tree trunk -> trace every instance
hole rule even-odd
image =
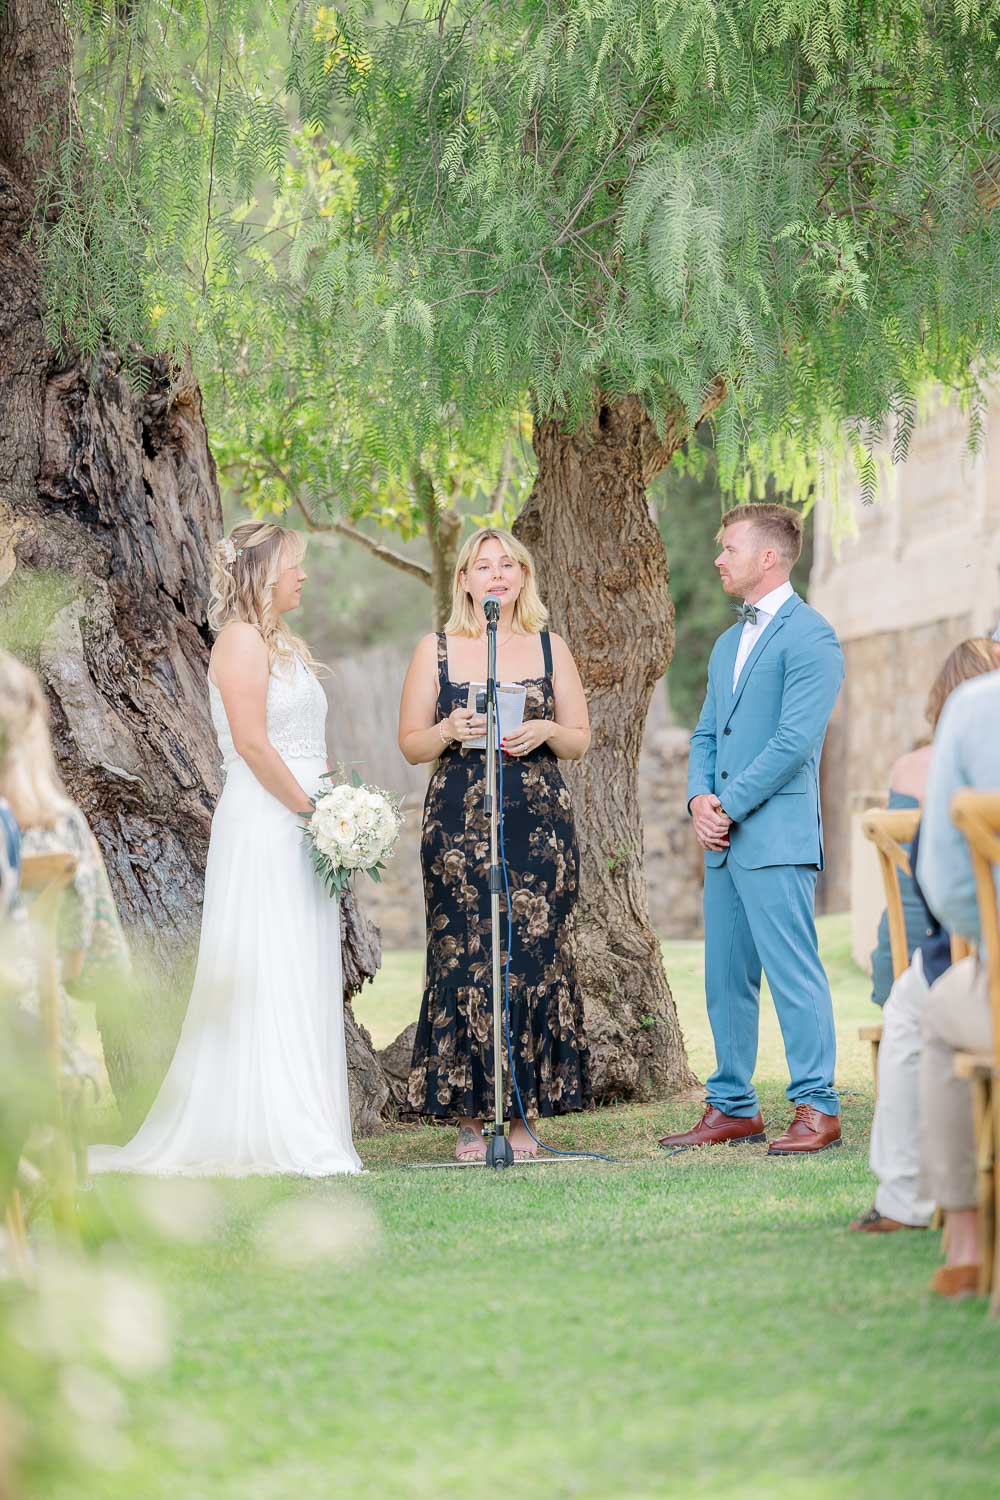
[[[102,847],[122,917],[139,945],[145,1014],[130,1013],[127,1026],[102,1012],[108,1061],[116,1092],[163,1075],[179,1026],[184,955],[196,937],[212,808],[220,787],[219,759],[207,701],[209,556],[222,527],[221,504],[197,384],[156,355],[142,356],[145,394],[132,392],[117,354],[59,362],[44,338],[41,271],[28,239],[43,156],[59,145],[58,122],[75,127],[69,41],[58,0],[9,0],[0,11],[0,388],[0,599],[4,642],[40,672],[50,700],[54,745],[70,793],[83,809]],[[389,1093],[369,1040],[349,1018],[354,1115],[369,1129],[376,1125]],[[349,902],[345,954],[348,997],[378,966],[378,935]]]
[[[425,530],[431,550],[431,575],[433,623],[435,631],[441,631],[451,614],[453,578],[462,524],[461,517],[452,507],[439,504],[433,481],[426,471],[418,468],[413,471],[412,483],[424,520]]]
[[[647,485],[684,439],[684,425],[675,422],[661,443],[637,399],[630,398],[598,407],[592,422],[571,433],[550,420],[537,425],[533,440],[539,469],[531,496],[514,529],[532,551],[554,628],[565,636],[579,667],[589,703],[593,734],[592,746],[582,763],[563,767],[575,809],[581,852],[581,885],[577,916],[576,957],[583,989],[597,1098],[608,1101],[682,1089],[694,1083],[647,905],[636,772],[650,697],[673,655],[674,623],[665,550],[647,504]]]

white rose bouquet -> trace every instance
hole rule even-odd
[[[363,870],[375,881],[379,881],[385,861],[393,852],[402,822],[402,813],[397,799],[387,792],[364,785],[354,771],[350,783],[337,784],[321,791],[311,799],[314,810],[305,828],[312,864],[331,898],[339,899],[356,871]]]

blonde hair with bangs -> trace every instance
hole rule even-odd
[[[8,802],[17,823],[24,830],[36,828],[51,829],[73,806],[59,775],[51,744],[48,703],[37,675],[9,653],[0,652],[0,793]]]
[[[465,542],[459,553],[454,570],[451,614],[444,627],[445,634],[476,638],[483,632],[471,596],[461,583],[461,575],[472,567],[484,542],[492,539],[500,542],[509,556],[521,566],[523,577],[522,587],[514,606],[512,625],[514,633],[529,635],[540,633],[547,624],[549,616],[538,592],[534,566],[529,551],[510,532],[485,526],[473,533]]]
[[[300,533],[271,522],[251,521],[238,524],[214,549],[211,594],[208,615],[210,627],[218,634],[227,623],[235,620],[253,625],[260,633],[267,648],[272,668],[277,659],[288,661],[297,653],[312,672],[322,670],[304,641],[293,634],[273,605],[273,589],[283,568],[299,564],[305,554],[306,542]]]

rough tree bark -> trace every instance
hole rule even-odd
[[[439,504],[432,479],[424,469],[416,468],[412,476],[413,489],[424,519],[424,527],[431,550],[430,580],[433,602],[433,621],[435,632],[443,629],[451,613],[454,569],[458,554],[462,523],[460,515],[450,506]]]
[[[56,752],[70,791],[85,812],[103,848],[121,914],[143,941],[143,978],[175,974],[196,933],[211,812],[220,787],[219,762],[207,702],[209,553],[222,527],[220,499],[197,384],[156,355],[142,356],[145,394],[132,392],[117,354],[59,362],[45,340],[40,266],[27,237],[33,225],[38,183],[64,128],[76,128],[68,36],[59,0],[8,0],[0,10],[0,484],[0,584],[4,634],[40,672],[49,696]],[[180,1020],[144,1014],[121,1027],[105,1016],[108,1063],[117,1090],[146,1070],[161,1073]],[[349,1015],[353,1115],[359,1132],[376,1128],[389,1092],[367,1035]],[[378,938],[351,902],[345,909],[345,1002],[378,967]],[[158,1050],[149,1040],[162,1029]]]
[[[673,656],[674,628],[666,553],[647,506],[647,486],[685,439],[686,427],[680,419],[669,422],[662,441],[636,398],[598,404],[591,421],[571,432],[551,420],[537,424],[533,441],[539,469],[531,497],[513,529],[532,552],[555,629],[565,636],[579,665],[590,709],[594,740],[582,763],[564,768],[576,814],[582,859],[576,949],[593,1061],[595,1092],[604,1101],[682,1089],[694,1083],[656,937],[649,922],[637,780],[640,749],[651,694]]]

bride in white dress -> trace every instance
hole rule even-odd
[[[197,972],[178,1046],[158,1096],[138,1133],[123,1147],[94,1146],[89,1155],[90,1171],[195,1176],[301,1175],[318,1177],[362,1170],[351,1136],[344,1030],[339,908],[323,891],[306,852],[301,821],[327,767],[325,736],[326,700],[306,645],[291,634],[282,617],[301,602],[304,544],[300,535],[267,522],[238,525],[216,550],[210,619],[217,636],[208,671],[211,710],[224,763],[225,785],[212,821]]]

